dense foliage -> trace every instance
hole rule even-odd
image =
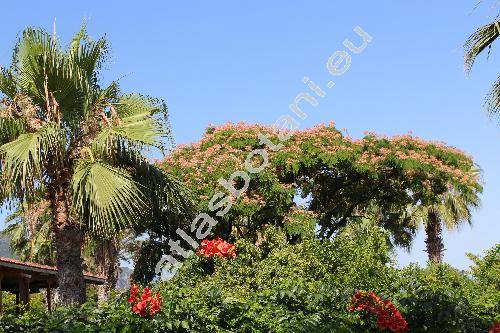
[[[89,303],[78,309],[58,309],[52,316],[42,312],[29,312],[19,318],[4,316],[0,321],[3,332],[93,332],[337,332],[379,332],[377,319],[358,312],[351,312],[352,299],[358,290],[369,290],[380,296],[382,301],[393,305],[407,322],[410,332],[487,332],[494,322],[500,320],[499,297],[500,244],[480,258],[475,256],[475,263],[468,272],[461,272],[446,265],[436,265],[425,268],[413,266],[399,270],[393,263],[383,230],[369,222],[346,228],[331,243],[308,237],[295,244],[290,244],[284,231],[273,227],[266,228],[264,234],[265,240],[260,247],[244,239],[237,240],[238,257],[234,258],[213,257],[209,266],[205,257],[192,256],[172,280],[158,284],[153,288],[161,293],[161,310],[152,317],[136,315],[127,300],[130,294],[120,295],[98,309],[95,303]]]
[[[328,240],[347,224],[369,218],[376,221],[387,231],[392,245],[409,246],[428,206],[444,206],[449,202],[456,203],[458,198],[467,198],[466,202],[478,202],[477,196],[482,190],[478,170],[471,157],[455,148],[408,135],[391,137],[379,136],[369,132],[361,139],[355,140],[345,135],[331,124],[288,133],[288,139],[283,141],[283,134],[276,131],[271,127],[241,123],[236,124],[228,123],[218,127],[209,127],[202,139],[193,144],[178,147],[164,160],[158,162],[161,168],[179,177],[192,192],[200,212],[207,212],[214,193],[227,193],[218,179],[228,179],[233,172],[245,169],[246,161],[256,165],[263,163],[261,156],[247,161],[248,153],[255,149],[265,149],[269,160],[267,167],[252,175],[248,189],[237,198],[232,196],[224,206],[225,216],[213,216],[219,222],[212,235],[230,241],[241,238],[258,241],[261,229],[269,224],[285,228],[302,227],[293,221],[314,217],[314,223],[318,224],[320,237]],[[169,249],[163,239],[167,237],[177,237],[174,232],[179,225],[184,230],[190,230],[191,220],[176,219],[175,223],[151,225],[147,231],[149,235],[148,241],[144,242],[137,261],[141,264],[136,267],[135,278],[146,283],[153,277],[151,261],[144,258],[155,258],[157,263],[162,253],[168,253]],[[466,204],[441,214],[442,219],[455,221],[470,215]],[[306,202],[304,207],[297,207],[296,198],[301,195]],[[261,142],[263,134],[274,146]],[[236,178],[235,183],[243,181]]]

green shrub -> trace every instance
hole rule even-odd
[[[469,272],[461,272],[447,265],[441,265],[422,268],[414,265],[398,270],[392,263],[385,233],[369,223],[361,223],[338,234],[333,241],[321,241],[314,238],[306,238],[294,244],[289,244],[286,232],[270,226],[263,235],[264,242],[258,246],[247,240],[237,240],[238,257],[234,259],[217,258],[210,260],[194,256],[187,260],[173,280],[156,284],[153,289],[160,291],[163,298],[162,311],[153,318],[141,318],[133,314],[127,301],[127,295],[117,295],[101,308],[93,300],[79,308],[60,308],[49,315],[45,311],[34,309],[17,318],[11,314],[4,314],[0,319],[0,332],[53,333],[127,333],[193,332],[242,333],[273,332],[280,333],[305,332],[377,332],[372,321],[359,313],[347,311],[355,289],[371,290],[393,301],[409,323],[411,332],[487,332],[492,323],[499,320],[499,275],[498,246],[491,250],[482,258],[474,257],[474,264]]]
[[[412,265],[403,269],[398,272],[399,278],[395,288],[397,292],[393,295],[403,307],[403,312],[414,332],[487,332],[494,322],[500,321],[500,262],[499,251],[500,245],[496,245],[493,249],[489,250],[483,258],[472,256],[474,263],[469,272],[461,272],[446,264],[438,265],[432,265],[425,269]]]

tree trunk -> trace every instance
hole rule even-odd
[[[58,271],[57,277],[58,279],[58,286],[59,304],[65,306],[83,304],[86,300],[86,289],[83,272],[82,265],[81,249],[83,240],[81,231],[77,228],[68,228],[61,230],[57,230],[55,237],[56,243],[56,260]]]
[[[71,174],[69,172],[68,168],[60,167],[58,168],[51,168],[51,175],[52,181],[48,187],[48,194],[53,216],[53,227],[55,235],[56,255],[56,265],[58,269],[57,277],[58,281],[58,288],[59,304],[65,306],[83,304],[86,300],[86,289],[83,272],[81,252],[83,241],[82,232],[78,223],[71,219],[70,212],[69,192]]]
[[[109,293],[116,288],[116,284],[118,280],[119,270],[119,265],[118,260],[119,250],[117,244],[117,239],[111,240],[103,240],[99,245],[96,255],[96,261],[99,275],[100,275],[106,278],[106,282],[102,285],[97,287],[98,303],[102,304],[108,301]]]
[[[426,233],[426,247],[428,255],[429,261],[433,263],[441,263],[443,259],[443,255],[444,247],[442,236],[442,226],[438,216],[436,212],[430,210],[428,214],[427,224],[425,229]]]

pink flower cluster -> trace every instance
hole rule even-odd
[[[442,173],[461,185],[476,187],[479,180],[478,175],[474,170],[474,162],[469,156],[457,149],[436,141],[427,141],[411,135],[389,137],[368,133],[363,139],[353,140],[335,128],[333,124],[327,125],[322,124],[308,129],[291,131],[291,136],[277,152],[268,151],[270,164],[278,158],[290,166],[307,158],[311,158],[310,153],[317,152],[318,156],[331,156],[334,162],[336,156],[350,157],[363,167],[375,168],[384,167],[386,161],[395,158],[409,165],[408,176],[412,176],[413,170],[418,170],[414,163],[422,164]],[[242,123],[229,123],[216,127],[209,127],[201,140],[193,144],[178,147],[164,160],[163,167],[175,170],[190,188],[196,189],[199,195],[203,195],[209,198],[217,179],[237,170],[243,169],[247,154],[258,141],[259,134],[264,134],[274,142],[278,142],[277,133],[271,126],[253,125]]]

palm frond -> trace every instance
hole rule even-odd
[[[107,108],[110,104],[112,102],[117,100],[120,91],[119,87],[118,82],[114,81],[112,83],[102,90],[98,90],[91,92],[90,96],[89,105],[89,110],[96,110],[100,109],[103,110]]]
[[[42,224],[37,232],[34,236],[32,243],[31,256],[31,260],[35,262],[46,264],[53,264],[55,261],[55,243],[50,220]]]
[[[46,75],[60,72],[63,59],[62,53],[56,39],[52,37],[49,33],[41,29],[27,28],[22,34],[15,47],[12,64],[18,76],[18,83],[20,88],[38,101],[45,101],[45,93],[44,84]]]
[[[12,252],[19,256],[21,260],[35,262],[45,264],[53,264],[55,260],[55,253],[52,230],[50,220],[47,215],[47,209],[42,210],[43,215],[37,216],[37,221],[34,226],[36,228],[30,232],[30,209],[39,210],[36,203],[30,207],[25,207],[25,204],[19,205],[15,211],[8,215],[5,222],[7,226],[2,233],[10,238],[10,245]]]
[[[464,46],[465,52],[465,70],[468,74],[472,69],[473,65],[476,58],[482,51],[491,46],[494,41],[500,34],[500,22],[497,20],[493,22],[485,25],[479,28],[469,37]]]
[[[487,95],[485,103],[485,108],[487,113],[490,118],[499,118],[500,116],[500,75],[495,82],[493,84],[488,94]]]
[[[11,219],[5,228],[2,232],[2,234],[10,238],[10,247],[13,253],[17,254],[21,257],[25,257],[29,251],[29,241],[27,237],[26,227],[21,220],[16,217]]]
[[[78,160],[76,164],[73,177],[71,182],[73,207],[82,219],[85,228],[89,229],[93,233],[103,235],[111,235],[118,230],[133,226],[145,208],[143,197],[138,185],[124,169],[116,168],[99,161]]]
[[[0,73],[0,92],[11,99],[13,99],[17,92],[18,91],[17,86],[16,80],[12,71],[7,69],[1,68]]]
[[[49,157],[54,159],[62,144],[57,126],[53,123],[46,123],[38,132],[22,134],[15,140],[0,146],[0,159],[3,163],[2,168],[2,172],[11,183],[19,183],[23,190],[29,193],[33,193],[35,189],[35,185],[36,181],[41,179],[45,164]]]
[[[85,31],[85,36],[78,41],[78,47],[74,50],[72,46],[70,57],[70,61],[79,68],[83,70],[87,78],[91,78],[95,79],[98,74],[101,67],[106,62],[109,49],[109,42],[103,37],[96,41],[90,41],[87,37]],[[72,43],[76,43],[75,39]]]
[[[63,123],[76,129],[89,112],[90,104],[87,97],[95,90],[99,90],[98,85],[98,70],[106,58],[108,48],[106,39],[102,38],[96,42],[88,40],[85,30],[80,31],[74,38],[69,51],[63,50],[55,38],[42,29],[35,29],[29,28],[24,31],[15,48],[13,66],[18,76],[18,83],[22,91],[27,93],[39,106],[45,106],[46,117],[50,117],[51,110],[48,110],[51,103],[57,103],[57,110],[61,115]]]
[[[105,126],[93,143],[93,149],[102,153],[116,147],[120,140],[127,145],[138,146],[138,150],[144,147],[155,147],[163,150],[167,148],[167,143],[164,139],[170,139],[170,127],[168,123],[166,107],[161,101],[137,94],[133,94],[124,96],[111,105],[116,114],[110,114],[110,126]]]
[[[84,21],[79,31],[74,35],[70,44],[70,54],[76,54],[81,44],[84,40],[88,39],[88,33],[87,35],[86,25],[85,21]]]
[[[26,126],[26,120],[22,118],[2,117],[0,115],[0,145],[2,145],[16,139],[25,132]]]
[[[142,186],[143,192],[147,194],[148,201],[151,211],[158,210],[160,216],[162,212],[178,216],[191,217],[194,211],[193,196],[191,192],[184,185],[180,180],[173,175],[156,166],[145,161],[142,161],[136,165],[134,173],[134,180]]]

